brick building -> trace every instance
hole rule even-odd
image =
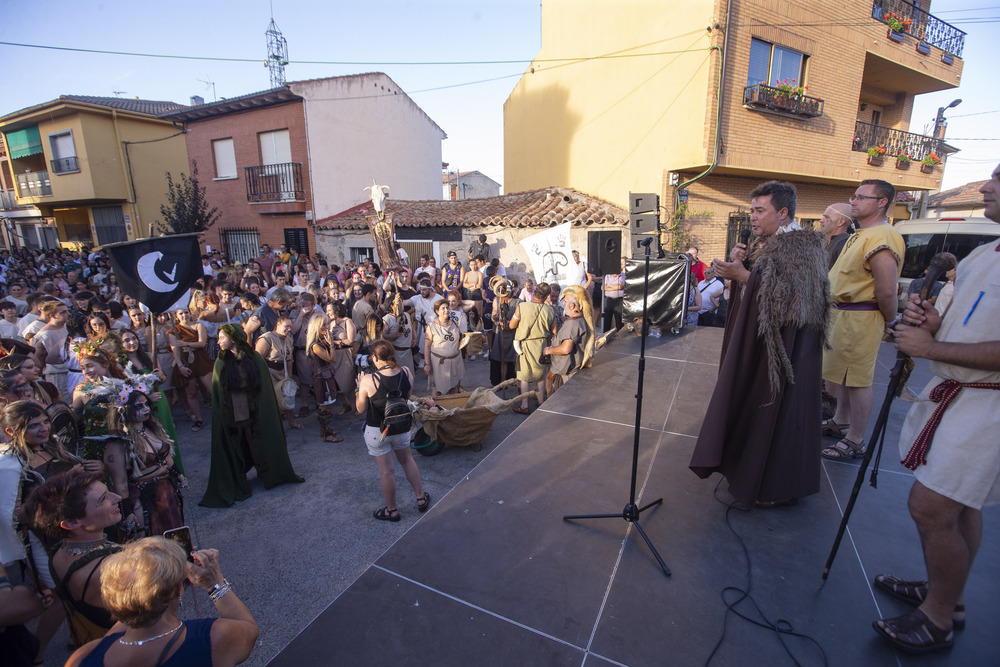
[[[293,82],[278,88],[212,103],[195,105],[163,116],[167,119],[184,124],[192,172],[196,166],[208,202],[222,213],[218,222],[206,233],[204,243],[221,249],[233,261],[254,258],[261,244],[294,246],[304,254],[317,252],[313,220],[341,211],[363,198],[373,178],[388,186],[394,198],[429,198],[439,196],[442,130],[384,73],[372,73]]]
[[[861,179],[882,178],[902,190],[932,190],[940,187],[942,166],[924,174],[916,163],[897,170],[893,154],[905,151],[916,161],[933,152],[945,157],[952,150],[940,137],[909,132],[914,95],[959,86],[965,34],[930,14],[927,2],[918,6],[901,0],[849,0],[819,3],[802,0],[696,0],[674,3],[544,0],[542,4],[542,47],[505,104],[505,188],[512,192],[551,185],[565,185],[623,205],[629,192],[660,192],[663,219],[677,228],[663,240],[667,243],[700,245],[704,257],[722,256],[734,228],[747,218],[748,192],[756,184],[767,179],[791,180],[799,190],[798,218],[807,224],[819,218],[828,204],[846,200]],[[887,154],[881,165],[868,164],[867,148],[884,146]],[[890,13],[905,17],[905,32],[892,34],[888,23]]]

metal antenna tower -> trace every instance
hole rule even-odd
[[[287,42],[278,28],[272,16],[268,29],[265,34],[267,41],[268,58],[265,64],[269,68],[271,89],[284,86],[286,82],[284,68],[288,63],[288,55]]]

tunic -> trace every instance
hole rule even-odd
[[[460,384],[464,376],[464,364],[461,357],[459,347],[461,336],[457,326],[452,322],[442,326],[436,319],[426,327],[432,338],[431,349],[431,372],[435,390],[441,393],[445,393]]]
[[[355,372],[354,363],[349,345],[354,341],[348,340],[346,325],[341,321],[337,321],[331,329],[331,339],[336,343],[348,346],[335,349],[335,358],[333,364],[335,381],[339,392],[350,393],[355,385]]]
[[[516,374],[517,379],[524,382],[539,382],[545,379],[547,371],[546,367],[540,364],[539,359],[542,351],[547,345],[552,334],[553,324],[555,320],[555,312],[550,305],[531,302],[524,302],[519,305],[520,318],[515,335],[515,339],[520,342],[522,353],[520,357],[520,367]]]
[[[577,317],[566,320],[560,328],[552,343],[552,347],[557,347],[567,340],[573,341],[573,349],[569,355],[552,355],[551,373],[563,376],[565,380],[579,369],[584,357],[583,343],[587,336],[587,330],[586,323],[583,317]]]
[[[823,379],[850,387],[868,387],[872,385],[877,352],[884,333],[885,322],[880,310],[855,311],[833,310],[829,333],[832,349],[824,352],[823,363]],[[887,223],[860,230],[848,238],[838,259],[829,273],[831,293],[834,303],[876,303],[874,283],[868,259],[877,252],[887,248],[897,261],[897,281],[902,270],[902,256],[905,251],[905,244],[900,234]]]
[[[413,375],[414,370],[412,349],[413,337],[413,329],[410,322],[410,315],[404,312],[400,318],[390,314],[385,316],[385,325],[384,334],[401,334],[391,342],[395,350],[396,361],[402,367],[408,367]]]
[[[981,388],[963,388],[945,410],[926,457],[927,463],[914,471],[917,481],[933,491],[974,509],[1000,503],[1000,440],[997,436],[997,416],[1000,412],[1000,391]],[[1000,320],[1000,252],[995,252],[996,242],[978,247],[958,265],[953,299],[935,339],[958,343],[976,343],[998,340],[997,325]],[[910,410],[900,432],[899,451],[904,458],[939,404],[928,399],[931,390],[945,380],[992,383],[1000,383],[1000,372],[973,369],[932,361],[930,367],[935,376],[920,394],[919,399]]]

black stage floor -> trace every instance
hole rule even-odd
[[[857,472],[857,463],[823,462],[822,490],[792,507],[749,511],[727,510],[725,484],[699,479],[686,467],[716,378],[721,329],[699,329],[648,341],[638,479],[639,505],[663,496],[664,504],[644,512],[640,523],[673,573],[667,579],[635,529],[620,518],[568,523],[563,514],[620,513],[628,500],[639,339],[633,336],[616,341],[599,353],[591,370],[578,374],[491,454],[274,658],[270,665],[705,665],[838,665],[1000,665],[1000,580],[990,573],[1000,557],[1000,522],[996,513],[985,512],[984,541],[967,588],[968,625],[950,652],[918,657],[898,654],[871,629],[872,619],[904,613],[907,607],[872,589],[869,581],[881,571],[921,579],[923,563],[916,531],[905,506],[912,475],[898,463],[896,435],[909,404],[895,402],[877,490],[865,484],[829,579],[823,586],[821,574]],[[894,352],[883,344],[875,391],[878,411]],[[734,609],[760,623],[777,625],[796,634],[779,634],[726,611],[743,593],[751,594]],[[910,385],[918,389],[930,378],[926,363],[921,361]]]

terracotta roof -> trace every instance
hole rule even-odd
[[[986,181],[985,180],[968,183],[961,186],[937,193],[928,197],[928,208],[955,207],[967,207],[971,205],[983,204],[983,198],[979,190]]]
[[[127,98],[69,95],[64,95],[59,97],[61,99],[102,106],[122,110],[151,115],[157,115],[184,108],[184,105],[169,101],[159,101]]]
[[[623,226],[629,223],[628,213],[613,204],[568,188],[550,187],[543,189],[484,198],[454,201],[440,200],[386,200],[386,211],[393,213],[394,225],[404,227],[457,226],[462,227],[494,226],[519,227],[546,227],[568,222],[576,226],[588,226],[601,224]],[[317,229],[367,229],[366,215],[373,212],[371,203],[367,201],[338,214],[317,221]]]
[[[165,113],[161,116],[169,120],[190,121],[231,113],[243,111],[248,109],[264,107],[303,99],[285,86],[224,99],[214,102],[188,107],[183,107]]]

